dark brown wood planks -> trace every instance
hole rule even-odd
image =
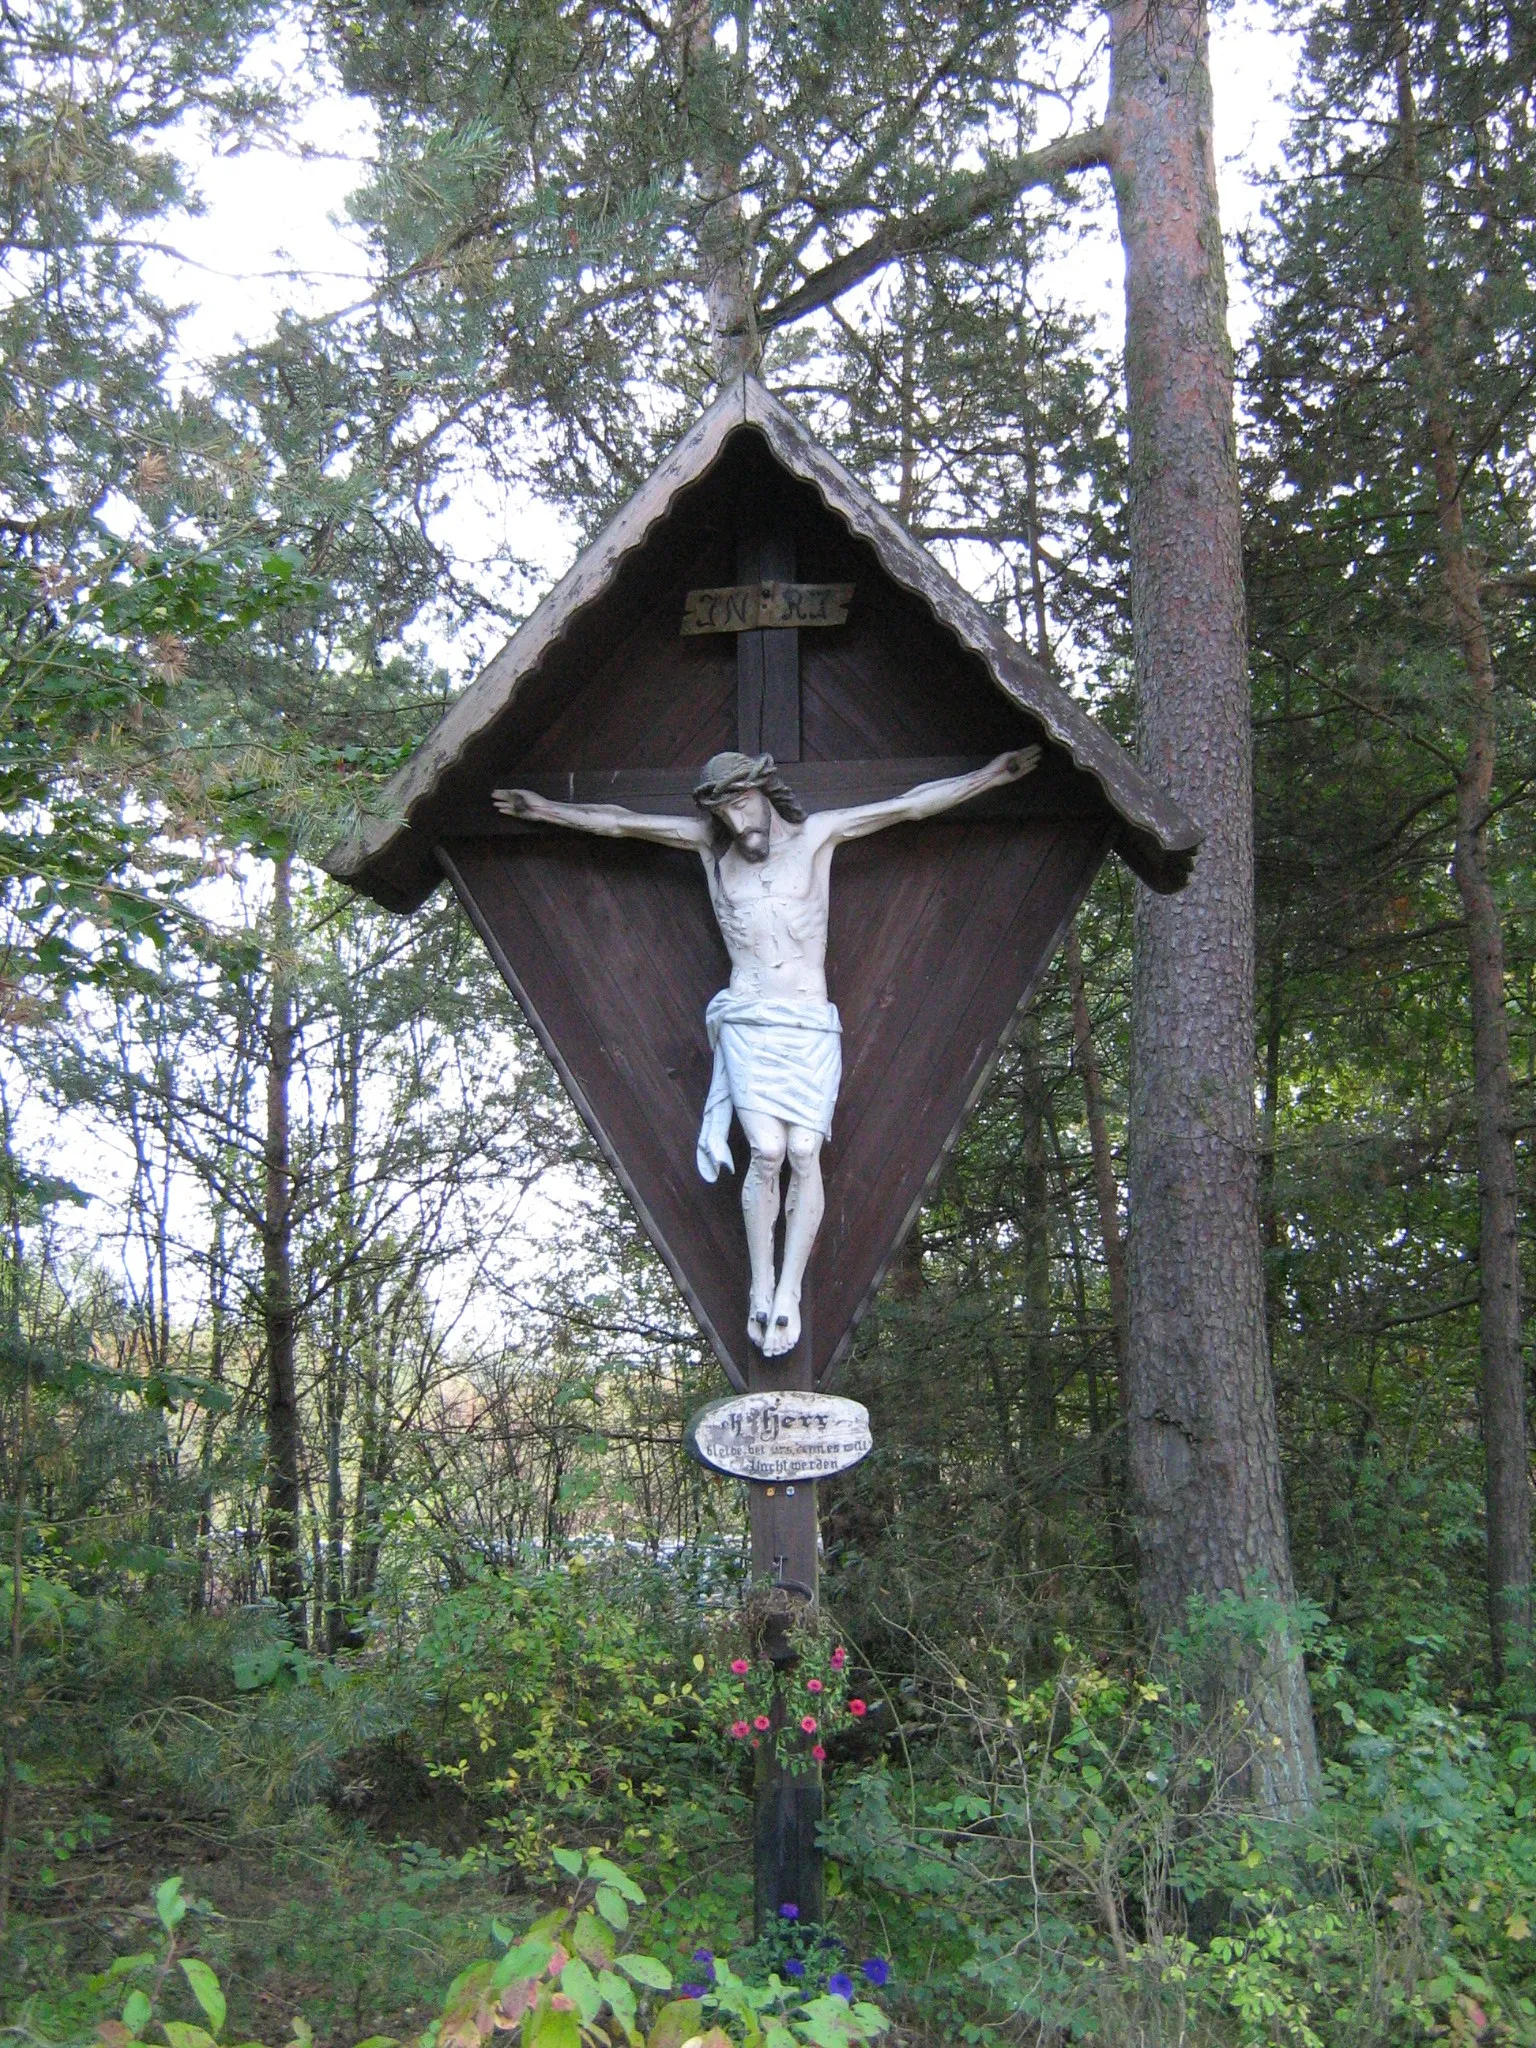
[[[844,1082],[825,1159],[829,1209],[810,1267],[812,1352],[819,1377],[834,1363],[995,1057],[1018,1005],[1032,989],[1103,856],[1103,821],[975,821],[909,826],[839,850],[833,869],[829,980],[844,1021]],[[697,1174],[693,1153],[711,1068],[702,1011],[729,974],[698,861],[659,849],[555,834],[444,844],[444,865],[605,1149],[655,1241],[734,1381],[744,1380],[753,1356],[746,1335],[747,1266],[736,1176],[707,1185]],[[739,1130],[732,1135],[739,1166],[747,1151]]]

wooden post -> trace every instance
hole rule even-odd
[[[802,1922],[820,1922],[824,1909],[821,1853],[816,1838],[822,1815],[821,1769],[814,1765],[793,1775],[776,1762],[774,1750],[759,1751],[754,1828],[754,1920],[759,1935],[775,1921],[783,1904],[795,1904]],[[792,1485],[749,1484],[752,1596],[759,1601],[767,1589],[783,1587],[793,1604],[815,1606],[818,1586],[818,1508],[815,1482]],[[784,1359],[753,1361],[751,1391],[786,1389],[814,1392],[808,1319],[799,1346]],[[783,1722],[801,1711],[787,1680],[795,1662],[786,1624],[774,1619],[765,1630],[761,1647],[785,1679],[772,1709],[775,1735]]]
[[[790,1775],[766,1748],[759,1752],[754,1829],[754,1916],[759,1934],[777,1918],[781,1906],[792,1902],[805,1922],[819,1922],[823,1912],[822,1860],[815,1840],[823,1809],[820,1767]],[[744,632],[737,636],[738,745],[745,754],[771,753],[779,764],[799,762],[801,751],[799,633],[792,628]],[[818,1590],[818,1494],[814,1483],[774,1486],[748,1483],[752,1594],[758,1600],[768,1588],[783,1587],[793,1602],[814,1607]],[[797,571],[793,530],[773,508],[744,516],[738,537],[737,572],[740,582],[792,581]],[[756,1354],[749,1367],[751,1391],[814,1390],[808,1301],[801,1341],[790,1356],[769,1361]],[[766,1629],[762,1649],[785,1677],[794,1663],[787,1627],[779,1622]],[[775,1728],[790,1714],[792,1695],[782,1688],[772,1709]]]

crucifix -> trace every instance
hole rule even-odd
[[[699,1173],[709,1183],[735,1166],[728,1137],[733,1113],[749,1145],[740,1198],[751,1266],[747,1326],[752,1385],[784,1383],[755,1368],[780,1360],[791,1366],[802,1341],[802,1284],[825,1208],[820,1152],[831,1130],[842,1067],[841,1022],[828,993],[826,966],[832,860],[840,845],[936,817],[1021,780],[1039,764],[1039,747],[1008,750],[975,768],[957,764],[895,795],[870,797],[822,785],[829,807],[807,815],[784,772],[801,747],[799,626],[844,624],[853,588],[795,586],[793,533],[783,526],[751,532],[738,543],[738,586],[689,592],[681,631],[736,633],[738,749],[717,754],[704,765],[688,812],[643,811],[613,802],[570,801],[527,787],[498,788],[492,796],[499,813],[519,822],[656,845],[699,856],[731,969],[729,985],[713,996],[702,1020],[714,1057],[696,1150]],[[794,1779],[770,1763],[760,1771],[758,1884],[760,1921],[788,1899],[814,1920],[821,1912],[820,1858],[813,1847],[821,1797],[819,1773]],[[814,1480],[782,1485],[748,1482],[753,1573],[793,1598],[814,1601],[818,1568],[817,1492]],[[774,1255],[785,1165],[790,1173],[778,1272]],[[788,1636],[781,1625],[768,1640],[775,1661],[788,1661]],[[808,1354],[790,1384],[814,1384]],[[763,625],[764,617],[793,617],[796,625]],[[747,750],[771,739],[781,753]]]
[[[1153,890],[1181,887],[1199,830],[756,380],[746,376],[726,388],[445,716],[329,869],[394,911],[411,911],[446,877],[477,928],[737,1393],[689,1420],[700,1457],[748,1483],[752,1580],[768,1602],[770,1654],[784,1654],[793,1606],[816,1599],[816,1479],[736,1454],[751,1404],[832,1423],[826,1385],[1104,856],[1113,848]],[[759,1924],[791,1900],[810,1921],[820,1912],[818,1777],[765,1770],[758,1784],[756,1863]],[[815,1470],[844,1471],[870,1448],[867,1414],[845,1401],[836,1455]],[[748,1135],[745,1206],[726,1166],[733,1116]]]

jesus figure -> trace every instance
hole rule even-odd
[[[1037,746],[1000,755],[975,772],[925,783],[894,798],[806,815],[769,756],[720,753],[710,760],[694,793],[697,816],[644,815],[613,804],[564,803],[517,788],[495,791],[495,805],[510,816],[613,838],[637,839],[698,853],[731,965],[731,981],[709,1003],[705,1019],[715,1063],[696,1154],[700,1174],[710,1182],[735,1165],[727,1137],[733,1110],[751,1148],[741,1196],[751,1265],[748,1335],[767,1358],[788,1353],[800,1340],[803,1275],[825,1210],[820,1160],[841,1081],[841,1024],[826,983],[831,861],[837,846],[896,825],[928,819],[1028,774],[1040,759]],[[785,1161],[790,1170],[782,1267],[774,1276],[774,1241]]]

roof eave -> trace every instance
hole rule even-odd
[[[996,682],[1100,788],[1120,823],[1113,843],[1132,868],[1152,889],[1167,893],[1182,887],[1203,834],[1178,804],[1147,777],[1130,756],[1001,628],[756,379],[745,375],[726,387],[540,604],[382,792],[387,814],[371,820],[324,857],[325,870],[393,910],[413,910],[432,893],[441,877],[430,844],[415,839],[415,815],[476,742],[508,709],[522,681],[545,659],[581,609],[601,596],[625,556],[641,546],[681,490],[708,471],[733,433],[745,426],[760,431],[786,469],[818,491],[826,505],[872,546],[883,567],[984,663]]]

